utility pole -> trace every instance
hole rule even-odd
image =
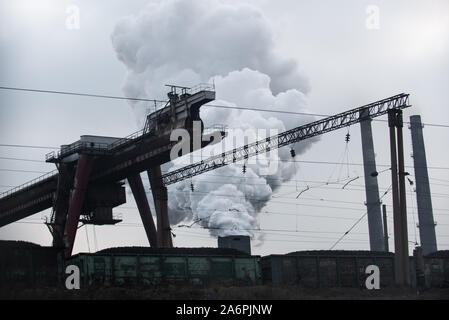
[[[397,116],[396,126],[397,132],[398,163],[398,169],[400,201],[401,227],[401,241],[403,256],[404,280],[404,284],[408,286],[411,284],[410,281],[409,257],[408,242],[408,227],[407,220],[406,197],[406,191],[405,176],[409,174],[405,170],[404,160],[403,139],[403,114],[402,110],[397,110],[396,114]]]
[[[386,205],[384,204],[382,205],[383,215],[383,221],[384,239],[384,246],[385,252],[389,252],[388,234],[388,227],[387,220]]]
[[[401,110],[388,110],[388,119],[390,135],[391,168],[392,178],[393,209],[395,250],[395,280],[397,285],[404,286],[410,286],[410,280],[408,242],[407,220],[405,192],[405,178],[404,165],[403,142],[402,130],[403,124]],[[396,130],[397,132],[397,140],[396,137]]]

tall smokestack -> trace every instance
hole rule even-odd
[[[416,188],[420,237],[422,250],[424,255],[437,251],[437,245],[434,220],[433,215],[431,196],[428,174],[424,142],[422,130],[423,126],[419,115],[414,115],[410,117],[410,125],[412,141],[413,154]]]
[[[370,245],[371,251],[385,251],[381,209],[380,205],[376,166],[371,123],[371,118],[367,117],[366,119],[360,122],[362,144],[365,184],[366,199]],[[362,110],[360,114],[361,118],[365,117]]]

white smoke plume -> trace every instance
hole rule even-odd
[[[133,97],[165,99],[164,83],[192,86],[200,82],[215,82],[217,100],[209,104],[252,108],[307,112],[306,92],[310,89],[307,80],[299,71],[295,61],[278,55],[274,50],[275,46],[270,25],[257,8],[247,4],[230,5],[218,0],[168,0],[150,2],[138,15],[126,17],[117,23],[112,35],[112,42],[118,57],[127,67],[127,74],[123,88],[125,95]],[[280,148],[274,162],[278,165],[276,173],[269,176],[261,175],[258,164],[247,164],[247,172],[242,174],[242,163],[230,165],[169,186],[169,212],[171,224],[193,221],[210,229],[212,235],[246,234],[253,236],[253,229],[257,227],[257,214],[265,205],[282,182],[292,178],[296,172],[288,148]],[[228,109],[203,106],[200,114],[206,126],[221,124],[240,129],[275,129],[280,132],[314,120],[310,117],[236,109]],[[149,106],[141,102],[132,102],[139,124],[143,124]],[[223,152],[219,144],[194,153],[193,160],[199,161],[203,153]],[[309,140],[293,146],[298,155],[304,152],[313,141]],[[185,162],[181,158],[174,162],[174,168],[182,166]],[[191,182],[195,191],[191,192]]]

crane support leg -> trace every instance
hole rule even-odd
[[[158,247],[158,242],[156,229],[152,215],[151,210],[149,206],[142,180],[139,173],[132,175],[127,178],[136,202],[146,233],[148,239],[151,247],[156,248]]]
[[[74,183],[70,198],[68,215],[64,234],[65,242],[65,257],[68,258],[71,256],[78,226],[79,216],[80,218],[90,173],[92,169],[94,161],[93,157],[81,154],[79,158],[75,176]]]
[[[168,199],[167,188],[163,184],[162,175],[160,166],[156,166],[147,171],[152,191],[157,217],[158,240],[162,247],[173,247],[170,224],[168,214]]]
[[[64,248],[64,234],[67,216],[70,200],[70,192],[73,185],[74,180],[73,167],[66,164],[62,162],[59,166],[59,172],[57,189],[54,201],[53,210],[53,215],[51,223],[51,230],[53,238],[53,247]]]

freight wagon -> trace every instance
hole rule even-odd
[[[124,254],[104,253],[88,254],[84,253],[76,255],[65,261],[65,265],[77,265],[80,270],[81,285],[87,286],[94,285],[158,284],[165,283],[192,283],[196,284],[219,283],[225,283],[245,285],[254,285],[262,283],[262,278],[260,266],[260,256],[219,254],[206,255],[201,253],[195,254],[170,253],[158,254]]]
[[[367,266],[373,264],[379,266],[381,288],[394,286],[394,257],[393,253],[362,251],[301,251],[284,255],[254,256],[233,249],[221,248],[177,248],[157,249],[142,247],[126,247],[106,249],[95,253],[80,253],[67,260],[62,259],[62,252],[51,247],[42,247],[31,243],[11,241],[0,241],[0,288],[23,286],[63,286],[66,275],[64,271],[67,265],[73,264],[80,267],[81,286],[141,284],[147,285],[169,283],[191,283],[205,285],[209,283],[225,283],[241,285],[271,284],[278,285],[297,285],[307,287],[353,287],[364,288],[366,276],[365,271]],[[410,258],[410,266],[411,282],[413,286],[419,285],[429,287],[449,287],[449,251],[439,251],[424,257],[423,273],[417,272],[414,256]]]
[[[394,286],[394,256],[392,253],[359,251],[303,251],[282,255],[270,255],[262,258],[262,266],[264,283],[282,284],[299,285],[307,287],[357,287],[364,288],[367,275],[365,272],[367,266],[371,265],[375,265],[379,267],[380,275],[380,287],[387,287]],[[410,258],[410,266],[412,287],[416,284],[415,268],[413,258]]]

